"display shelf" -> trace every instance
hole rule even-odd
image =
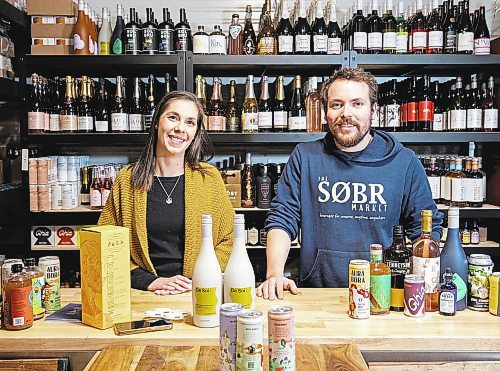
[[[14,80],[9,79],[5,78],[0,78],[0,100],[11,99],[17,99],[18,97],[19,87],[19,83]]]
[[[464,208],[460,208],[460,218],[500,218],[500,207],[498,206],[488,204],[484,204],[483,207],[477,208],[466,207]],[[442,212],[446,213],[450,207],[442,204],[438,204],[438,210],[442,211]]]
[[[11,207],[18,206],[20,205],[21,185],[11,184],[0,184],[0,209]]]
[[[23,28],[28,28],[30,23],[28,17],[25,12],[21,11],[11,4],[4,0],[0,0],[0,16],[7,19],[17,25]]]
[[[466,245],[462,245],[464,249],[465,248],[472,248],[470,249],[478,248],[476,249],[485,248],[496,248],[500,247],[500,245],[498,242],[492,241],[483,241],[476,245],[470,244]],[[445,243],[444,241],[440,242],[440,247],[443,248]]]
[[[34,247],[31,247],[31,250],[34,251],[80,251],[80,248],[75,246],[60,246],[56,247],[46,246],[38,246]]]

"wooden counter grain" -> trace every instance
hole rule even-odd
[[[437,313],[428,313],[422,318],[410,318],[401,313],[392,312],[384,316],[373,316],[366,320],[358,320],[350,319],[347,314],[347,289],[302,289],[296,297],[286,292],[284,300],[272,302],[257,298],[256,309],[266,312],[272,305],[291,305],[295,310],[295,333],[298,344],[356,344],[360,350],[395,350],[428,351],[444,350],[453,351],[500,351],[500,318],[485,312],[465,310],[452,317],[441,316]],[[218,345],[218,328],[203,329],[193,326],[191,318],[184,323],[175,323],[173,330],[123,336],[115,336],[112,329],[100,330],[82,324],[55,322],[48,322],[42,319],[35,322],[30,329],[19,331],[0,330],[0,351],[27,350],[100,350],[107,346],[213,346]],[[157,296],[151,293],[132,290],[132,319],[141,319],[144,315],[144,311],[159,307],[191,311],[191,293],[173,296]],[[80,289],[62,289],[62,304],[80,302]],[[267,322],[265,331],[267,335]]]

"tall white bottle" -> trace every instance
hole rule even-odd
[[[219,312],[222,299],[222,275],[220,266],[216,257],[212,237],[212,215],[202,215],[201,225],[202,239],[199,255],[194,268],[192,280],[192,289],[193,319],[195,326],[202,327],[215,327],[219,325]]]
[[[255,301],[255,276],[253,268],[247,252],[245,241],[245,219],[243,214],[235,214],[234,219],[234,239],[232,251],[224,275],[224,302],[230,302],[243,304],[246,309],[252,309]]]
[[[108,8],[104,7],[102,9],[102,25],[98,35],[99,53],[101,55],[110,55],[110,41],[112,33],[111,24],[110,25],[111,17]]]

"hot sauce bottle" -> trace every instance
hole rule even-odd
[[[20,264],[14,264],[11,269],[11,273],[6,281],[4,291],[4,312],[5,326],[7,330],[20,330],[28,328],[32,326],[34,319],[32,306],[29,299],[32,287],[32,280],[30,276],[22,271],[24,267]]]

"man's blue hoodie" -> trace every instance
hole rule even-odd
[[[303,287],[348,287],[348,264],[351,259],[369,259],[369,245],[378,242],[386,248],[392,243],[392,226],[399,224],[404,225],[408,237],[414,241],[421,233],[421,210],[428,209],[433,211],[433,235],[438,242],[442,232],[442,214],[437,210],[424,169],[414,152],[404,147],[390,134],[372,129],[373,140],[362,152],[354,154],[338,150],[331,133],[327,133],[323,139],[298,145],[291,155],[278,184],[277,196],[272,201],[266,224],[266,230],[281,229],[288,233],[291,240],[295,239],[300,226],[301,237],[299,285]]]

